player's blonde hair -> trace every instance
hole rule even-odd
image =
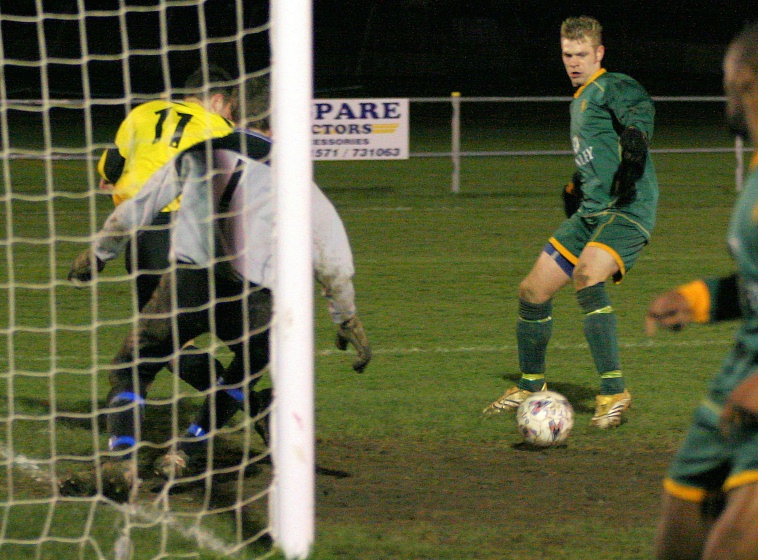
[[[589,40],[592,45],[596,47],[602,44],[602,26],[598,20],[589,16],[580,16],[578,17],[571,17],[564,20],[561,26],[561,38],[577,41]]]
[[[752,22],[747,24],[735,38],[730,42],[730,48],[737,56],[737,62],[751,71],[754,75],[758,73],[758,22]]]

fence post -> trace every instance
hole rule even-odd
[[[452,115],[451,126],[451,146],[452,172],[452,193],[460,193],[460,118],[461,96],[461,92],[451,92]]]
[[[736,159],[735,172],[735,183],[736,191],[738,192],[742,191],[744,171],[744,163],[743,140],[741,136],[737,135],[735,138],[735,155]]]

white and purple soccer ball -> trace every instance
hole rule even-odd
[[[549,447],[563,444],[568,438],[574,425],[574,414],[572,406],[564,396],[554,391],[541,391],[534,393],[525,399],[518,409],[516,415],[518,430],[526,442],[537,447]]]

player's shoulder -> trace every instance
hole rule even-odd
[[[200,142],[189,148],[184,152],[191,154],[205,153],[206,149],[232,151],[254,160],[263,161],[268,161],[272,144],[271,139],[266,135],[255,132],[236,129],[226,135]]]
[[[619,72],[605,72],[599,79],[608,87],[638,89],[645,89],[640,82],[631,76],[627,74]]]

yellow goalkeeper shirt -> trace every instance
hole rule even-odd
[[[225,136],[233,130],[232,124],[221,116],[210,112],[195,102],[157,100],[138,105],[129,113],[118,129],[115,141],[119,156],[123,159],[123,171],[115,183],[112,195],[113,201],[116,206],[137,194],[150,176],[180,152],[199,142],[213,138]],[[97,165],[101,175],[105,176],[106,150]],[[179,207],[179,198],[162,210],[173,211]]]

